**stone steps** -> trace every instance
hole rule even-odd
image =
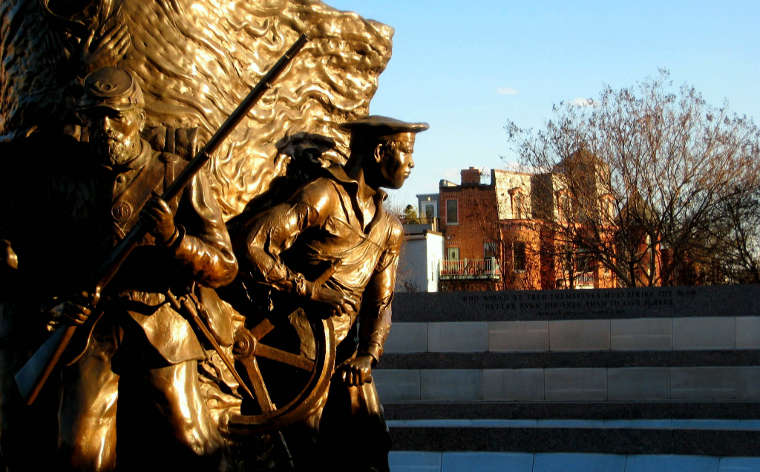
[[[593,426],[586,420],[560,422],[545,421],[543,427],[525,426],[514,423],[500,427],[494,425],[488,427],[422,424],[414,426],[407,423],[390,423],[393,444],[403,445],[404,450],[428,451],[495,452],[518,452],[541,453],[555,452],[598,453],[625,455],[655,454],[666,455],[752,456],[757,454],[757,445],[760,438],[760,430],[710,429],[689,425],[682,420],[673,420],[673,427],[643,428],[641,424],[624,427]],[[731,427],[721,423],[720,428]]]
[[[756,472],[760,470],[760,458],[748,457],[695,456],[685,455],[624,455],[577,453],[535,453],[427,452],[404,451],[392,453],[390,458],[391,472],[471,472],[475,471],[494,472]]]
[[[499,420],[583,419],[594,420],[616,420],[669,419],[676,418],[688,420],[728,419],[733,420],[760,420],[760,402],[669,402],[664,402],[438,402],[384,403],[386,420],[459,420],[463,419],[482,420],[486,419]]]
[[[760,286],[714,288],[597,290],[584,292],[512,292],[431,294],[398,296],[394,301],[394,324],[381,363],[373,373],[393,438],[393,472],[436,472],[481,471],[517,472],[590,471],[633,472],[651,471],[760,472],[760,416]]]
[[[526,403],[427,403],[386,405],[386,413],[395,449],[426,451],[441,451],[528,452],[532,453],[573,452],[619,454],[687,454],[721,456],[751,456],[757,454],[757,445],[760,441],[760,404],[742,402],[708,403],[653,402],[649,403],[552,403],[548,404]]]

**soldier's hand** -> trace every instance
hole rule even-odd
[[[332,308],[332,315],[338,316],[342,316],[358,310],[358,301],[338,290],[333,289],[325,285],[313,285],[311,292],[311,300],[325,304]]]
[[[112,64],[117,63],[128,50],[131,45],[131,37],[126,23],[122,21],[118,21],[113,24],[96,30],[92,30],[82,44],[80,61],[92,70]]]
[[[173,242],[176,238],[177,229],[174,222],[174,217],[168,203],[155,194],[145,205],[141,214],[141,218],[147,226],[149,231],[157,240],[161,244],[167,245]]]
[[[0,257],[2,257],[2,262],[0,262],[3,269],[7,269],[14,270],[18,269],[18,257],[12,247],[10,241],[4,239],[0,241]]]
[[[363,384],[372,382],[372,376],[371,376],[373,357],[370,355],[366,354],[364,355],[359,355],[345,364],[341,368],[341,378],[346,385],[359,386]]]
[[[77,326],[84,324],[92,313],[91,302],[92,298],[90,294],[86,292],[82,292],[78,295],[67,299],[57,304],[48,311],[48,321],[46,327],[48,331],[53,331],[62,325]]]

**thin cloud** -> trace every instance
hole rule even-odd
[[[447,168],[442,171],[444,172],[443,173],[444,179],[453,181],[454,180],[460,177],[460,169],[456,168]]]
[[[516,95],[520,92],[519,91],[513,88],[505,87],[501,88],[497,88],[497,93],[500,95]]]
[[[572,105],[578,107],[594,107],[595,103],[593,99],[590,98],[578,97],[569,102]]]

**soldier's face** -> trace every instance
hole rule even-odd
[[[90,135],[90,140],[99,156],[104,159],[104,163],[112,165],[122,165],[128,163],[140,153],[140,131],[143,119],[141,111],[135,110],[117,110],[103,107],[91,110],[87,116],[87,125]]]
[[[415,137],[415,133],[401,133],[394,136],[389,143],[383,146],[384,150],[384,154],[380,162],[381,186],[388,188],[395,189],[401,188],[404,182],[409,176],[414,165],[412,156],[413,152]]]

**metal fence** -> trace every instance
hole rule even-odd
[[[442,260],[440,267],[440,279],[498,279],[500,276],[500,270],[496,258],[479,259]]]

